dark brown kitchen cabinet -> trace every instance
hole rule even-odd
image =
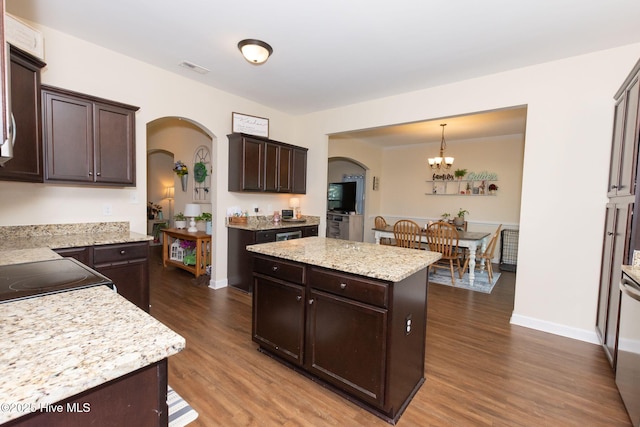
[[[45,182],[80,183],[111,186],[135,186],[135,115],[136,107],[66,90],[42,85],[43,127],[45,146]]]
[[[636,191],[638,172],[638,139],[640,135],[639,119],[640,101],[640,61],[638,61],[615,95],[614,116],[609,179],[607,194],[609,202],[606,206],[606,210],[596,323],[596,331],[611,365],[615,372],[617,363],[616,356],[617,351],[620,297],[619,283],[622,277],[622,264],[631,264],[633,251],[640,249],[640,192]]]
[[[292,192],[291,180],[292,176],[292,158],[293,148],[268,142],[265,142],[265,191],[270,192],[283,192],[288,193]]]
[[[622,274],[622,265],[626,263],[629,255],[629,241],[627,237],[627,230],[631,227],[633,203],[608,203],[606,208],[605,227],[601,268],[598,308],[597,312],[596,329],[611,365],[616,366],[616,355],[618,331],[618,324],[620,297],[619,284]]]
[[[638,114],[640,98],[640,68],[638,63],[615,96],[616,102],[614,110],[614,128],[613,133],[610,166],[608,197],[616,197],[634,195],[635,191],[638,150],[638,140],[640,136],[640,130],[638,124]]]
[[[8,46],[4,33],[5,23],[5,0],[0,0],[1,13],[0,18],[0,27],[3,31],[0,31],[0,144],[2,144],[11,137],[9,130],[10,124],[10,99],[8,91],[9,89],[9,71],[7,68],[7,62],[6,60],[9,55]]]
[[[266,192],[274,192],[306,194],[306,163],[307,149],[264,138],[243,134],[235,133],[229,135],[229,177],[228,187],[229,191]]]
[[[254,269],[257,273],[254,280],[253,293],[253,313],[252,332],[253,340],[268,348],[284,359],[296,365],[302,365],[304,346],[305,311],[305,288],[301,285],[304,274],[304,267],[297,264],[257,257]],[[291,280],[298,282],[294,284]]]
[[[276,234],[283,232],[287,232],[301,230],[303,237],[318,236],[318,225],[289,228],[280,228],[264,230],[254,230],[230,227],[228,229],[228,240],[227,257],[228,263],[227,267],[228,281],[229,286],[247,293],[253,292],[253,280],[252,276],[253,264],[253,255],[245,249],[247,245],[272,242],[276,242]]]
[[[148,266],[149,258],[149,242],[138,242],[70,248],[61,248],[54,250],[59,254],[65,257],[72,257],[103,274],[114,282],[119,294],[145,311],[149,313],[149,270]]]
[[[254,281],[252,338],[264,352],[298,367],[300,371],[386,420],[394,424],[424,381],[425,336],[426,320],[426,268],[396,283],[369,278],[274,257],[255,254],[254,259]]]
[[[15,141],[13,149],[13,158],[0,167],[0,180],[6,180],[32,182],[43,182],[43,156],[40,90],[40,71],[47,64],[17,48],[10,46],[10,78],[11,110],[15,122],[14,125]]]

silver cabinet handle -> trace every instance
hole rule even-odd
[[[314,299],[310,299],[308,303],[310,304],[308,305],[312,305],[314,303]]]
[[[346,283],[342,283],[341,282],[340,287],[342,290],[346,289],[347,285]]]
[[[11,112],[11,123],[9,133],[10,131],[11,137],[11,141],[13,147],[15,144],[17,133],[17,128],[14,115]]]
[[[302,300],[302,296],[298,295],[297,297],[296,295],[296,301],[300,301]]]
[[[120,253],[121,255],[125,255],[126,253],[126,251],[125,250],[121,250]]]
[[[273,265],[275,266],[272,266],[272,271],[276,272],[277,270],[278,272],[279,267],[277,265]]]

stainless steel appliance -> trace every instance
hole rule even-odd
[[[282,241],[301,238],[302,237],[302,233],[299,229],[298,231],[293,231],[276,233],[276,241]]]
[[[624,274],[620,286],[621,295],[620,306],[620,313],[616,376],[616,383],[630,418],[633,426],[640,427],[640,286]]]
[[[110,279],[76,260],[71,258],[58,259],[0,266],[0,303],[44,295],[96,286],[105,285],[115,290],[115,286]]]

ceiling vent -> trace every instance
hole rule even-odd
[[[210,72],[210,70],[204,67],[195,64],[188,61],[184,61],[179,64],[179,65],[183,67],[191,70],[200,74],[206,74]]]

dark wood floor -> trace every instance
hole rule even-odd
[[[509,324],[513,303],[515,274],[504,272],[491,295],[487,295],[439,285],[429,285],[426,361],[426,381],[398,422],[402,426],[630,426],[629,421],[616,388],[612,372],[599,346],[560,337]],[[151,267],[151,314],[186,338],[187,349],[169,359],[169,384],[199,412],[199,419],[189,426],[383,426],[388,424],[259,352],[250,338],[251,322],[251,296],[229,288],[213,290],[196,282],[188,272],[171,267],[162,269],[158,248],[153,248]]]

